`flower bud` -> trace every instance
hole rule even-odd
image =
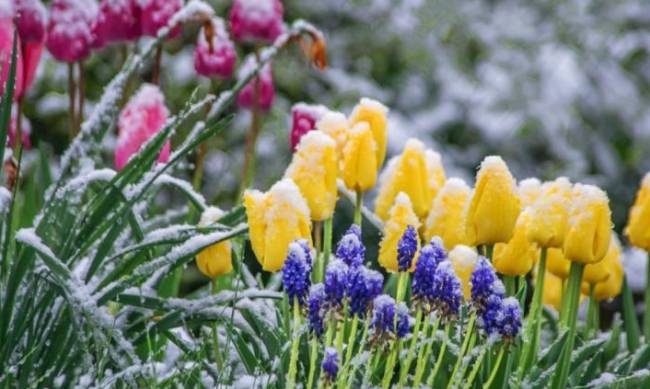
[[[611,214],[609,206],[609,200],[605,192],[595,186],[576,184],[574,189],[572,205],[569,214],[569,226],[564,243],[564,252],[567,259],[585,264],[599,262],[606,254],[610,244],[612,227]]]
[[[456,178],[450,178],[444,184],[433,201],[433,204],[426,222],[426,228],[424,234],[426,240],[429,240],[436,236],[441,238],[446,248],[451,249],[457,245],[462,244],[469,244],[466,233],[465,218],[465,211],[470,195],[470,189],[462,179]]]
[[[449,253],[449,258],[452,264],[455,273],[462,282],[464,297],[467,301],[471,296],[471,291],[470,278],[476,266],[478,259],[478,255],[475,249],[464,245],[456,245]]]
[[[561,302],[562,298],[562,288],[563,278],[558,277],[551,272],[547,271],[544,277],[544,283],[542,301],[544,305],[552,307],[558,312],[560,311]],[[549,249],[549,252],[555,250],[560,251],[557,249]]]
[[[633,246],[643,249],[650,253],[650,173],[647,173],[642,181],[641,186],[636,196],[634,204],[630,210],[628,222],[624,232]]]
[[[376,145],[375,154],[376,152],[377,170],[382,166],[386,155],[387,137],[387,120],[388,108],[379,102],[368,98],[362,98],[361,100],[353,110],[349,119],[350,126],[355,126],[357,123],[364,122],[368,123],[371,132]]]
[[[389,213],[389,217],[384,226],[383,237],[380,243],[378,262],[382,266],[388,271],[395,272],[399,271],[398,256],[398,246],[409,226],[416,231],[419,227],[419,220],[414,212],[410,198],[404,193],[399,193],[396,198],[394,204]],[[413,271],[418,258],[412,258],[408,266],[405,270]],[[418,239],[415,239],[415,248],[414,252],[418,252],[420,245]]]
[[[366,191],[370,189],[375,185],[377,178],[377,172],[378,168],[375,151],[377,146],[374,140],[368,124],[362,121],[350,129],[343,153],[343,158],[341,166],[341,170],[344,182],[347,188],[358,191]]]
[[[229,37],[222,20],[218,18],[214,18],[207,22],[198,34],[197,43],[194,53],[194,67],[197,73],[208,78],[217,77],[224,79],[228,79],[232,77],[235,64],[237,60],[237,54],[233,43]]]
[[[45,7],[40,0],[14,0],[16,13],[16,25],[20,37],[23,42],[43,42],[45,38],[47,19],[47,12]]]
[[[540,196],[542,191],[542,185],[539,179],[535,178],[528,178],[519,182],[518,188],[518,192],[521,203],[521,209],[532,206],[537,200]]]
[[[204,249],[196,256],[196,263],[199,270],[206,276],[210,278],[214,278],[218,276],[226,274],[232,271],[231,242],[227,240],[215,244]],[[199,227],[206,227],[218,221],[224,214],[222,210],[216,207],[208,207],[203,213],[199,222]]]
[[[239,93],[237,101],[240,107],[247,109],[253,109],[256,103],[260,110],[265,111],[269,111],[273,103],[275,94],[272,70],[268,62],[260,71],[257,77],[254,77]],[[241,78],[255,67],[257,63],[254,57],[249,56],[241,66],[239,70],[239,78]]]
[[[289,244],[297,239],[305,239],[311,242],[311,232],[310,213],[306,202],[295,183],[290,179],[285,178],[273,185],[267,193],[263,193],[256,190],[247,190],[244,195],[244,204],[248,219],[250,242],[256,257],[265,271],[275,272],[281,269],[286,258]]]
[[[493,261],[495,269],[501,274],[509,276],[519,276],[526,275],[532,268],[536,260],[539,256],[539,250],[536,244],[528,240],[527,235],[527,229],[531,219],[530,213],[525,209],[520,215],[517,221],[512,239],[507,243],[497,243],[494,248]]]
[[[98,13],[98,7],[94,0],[53,0],[50,5],[49,20],[47,31],[47,38],[46,45],[51,54],[59,61],[71,63],[80,61],[84,59],[90,54],[94,39],[92,28]]]
[[[282,268],[282,278],[284,289],[287,294],[290,306],[296,301],[301,306],[306,304],[311,284],[311,268],[312,264],[311,251],[309,244],[306,240],[297,240],[289,244],[287,257]]]
[[[141,16],[140,23],[142,35],[156,37],[160,29],[167,26],[172,17],[180,10],[183,8],[183,0],[136,0],[141,10]],[[176,26],[170,35],[175,36],[180,33],[180,26]]]
[[[337,188],[336,183],[338,171],[335,142],[327,135],[320,131],[311,131],[302,138],[287,170],[285,176],[292,179],[300,190],[310,209],[312,219],[316,221],[322,221],[332,217],[337,199]]]
[[[563,246],[568,227],[569,214],[569,210],[572,199],[572,185],[569,180],[564,177],[561,177],[553,181],[543,184],[541,189],[542,193],[530,208],[531,216],[531,220],[528,230],[528,239],[536,243],[541,247],[553,247],[560,248]]]
[[[564,256],[562,249],[556,248],[547,248],[547,254],[546,263],[547,271],[561,279],[567,279],[569,275],[571,262]]]
[[[292,116],[292,121],[290,137],[290,144],[294,152],[299,143],[301,138],[308,132],[316,128],[316,123],[328,112],[327,108],[321,105],[310,105],[303,103],[298,103],[293,106],[291,110]]]
[[[620,294],[622,289],[624,274],[624,269],[619,256],[615,259],[609,262],[609,276],[606,280],[595,285],[594,292],[594,297],[597,302],[614,298]]]
[[[468,239],[473,245],[488,244],[507,242],[512,238],[516,221],[520,211],[520,202],[517,194],[516,183],[504,161],[499,156],[489,156],[484,159],[477,174],[476,185],[471,198],[466,221],[466,231]]]
[[[260,41],[264,43],[271,43],[284,31],[283,14],[283,7],[280,0],[235,0],[231,9],[230,16],[231,29],[234,37],[237,41],[244,42]]]
[[[131,41],[140,37],[141,31],[140,24],[141,14],[137,4],[137,0],[104,0],[100,3],[98,15],[93,25],[94,43],[94,47],[101,47],[105,44]]]
[[[339,112],[329,111],[322,115],[322,117],[316,122],[315,127],[330,136],[336,142],[337,154],[337,160],[339,161],[339,165],[342,164],[343,156],[343,152],[348,136],[348,132],[349,126],[348,121],[344,114]]]
[[[612,263],[620,261],[621,253],[622,249],[619,241],[615,233],[613,231],[607,253],[601,261],[591,264],[586,265],[583,274],[583,284],[591,285],[603,282],[605,282],[610,275],[612,270],[613,270]],[[588,287],[586,292],[583,290],[587,295],[589,294]]]

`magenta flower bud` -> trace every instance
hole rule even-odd
[[[119,131],[115,153],[115,165],[117,170],[121,170],[128,162],[131,157],[138,152],[143,145],[152,137],[163,128],[169,116],[169,112],[164,103],[164,96],[160,90],[156,85],[148,84],[144,84],[136,94],[131,99],[120,114],[118,124],[118,131]],[[168,140],[162,149],[158,159],[159,162],[166,162],[169,158],[171,145]]]
[[[230,15],[230,19],[231,29],[235,40],[242,42],[260,41],[268,43],[272,43],[284,31],[283,14],[283,6],[280,0],[234,0]]]
[[[47,36],[46,45],[51,54],[59,61],[68,62],[77,62],[83,60],[90,54],[93,43],[93,36],[92,27],[97,16],[98,12],[98,7],[94,0],[53,0],[50,6],[50,18],[47,29]]]
[[[303,135],[312,130],[315,129],[316,124],[320,119],[323,116],[328,112],[327,108],[321,105],[311,105],[303,103],[298,103],[293,106],[291,111],[292,113],[292,121],[290,139],[291,146],[294,151]]]
[[[16,14],[17,15],[16,22],[20,37],[23,42],[44,42],[47,22],[47,12],[45,6],[38,0],[15,0]]]
[[[141,33],[146,36],[157,37],[158,30],[167,25],[172,16],[178,12],[183,6],[183,0],[135,0],[138,4],[140,9],[141,15],[140,23],[141,27]],[[172,37],[177,36],[180,32],[180,26],[175,28],[170,35]]]
[[[14,26],[13,18],[14,10],[12,4],[2,4],[0,7],[0,95],[4,94],[4,90],[8,79],[11,65],[11,58],[13,46]],[[24,66],[20,38],[18,35],[18,40],[17,48],[18,50],[17,57],[14,96],[14,100],[18,99],[23,94],[24,78],[23,70]]]
[[[258,75],[247,84],[241,91],[237,100],[240,107],[247,109],[253,109],[255,105],[255,96],[258,95],[257,105],[261,111],[269,111],[273,103],[275,93],[271,66],[268,62],[261,70]],[[240,68],[239,75],[240,78],[252,71],[256,65],[256,60],[250,56]]]
[[[237,54],[233,43],[230,39],[224,25],[223,20],[214,18],[199,31],[197,45],[194,54],[194,66],[197,73],[203,76],[211,78],[215,76],[224,79],[231,79],[237,58]]]
[[[21,136],[23,148],[25,150],[29,150],[31,147],[31,141],[30,137],[31,133],[31,124],[27,118],[23,116],[22,121],[21,130],[22,136]],[[17,115],[15,110],[12,111],[8,133],[7,145],[9,148],[13,148],[15,144],[15,140],[17,129]]]
[[[110,43],[131,41],[137,39],[141,35],[140,24],[140,10],[137,5],[136,0],[103,0],[100,5],[98,15],[93,26],[94,40],[94,47],[100,47]]]

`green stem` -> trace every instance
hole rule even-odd
[[[310,364],[308,376],[308,380],[306,388],[309,389],[313,388],[314,378],[315,377],[316,365],[318,349],[318,341],[315,335],[311,341],[310,360]]]
[[[346,389],[351,389],[358,367],[358,365],[352,365],[349,373],[347,373],[347,366],[346,369],[346,378],[347,380]],[[359,343],[361,351],[364,348],[368,334],[370,319],[366,320],[365,321],[364,327],[361,339]],[[351,364],[351,360],[348,356],[347,363],[349,367]]]
[[[398,352],[401,345],[401,340],[396,339],[394,343],[390,354],[387,361],[386,365],[384,369],[384,375],[382,381],[382,389],[389,389],[394,373],[394,368]]]
[[[378,364],[380,352],[377,349],[376,352],[371,357],[370,363],[368,363],[366,371],[363,378],[362,387],[369,387],[372,385],[370,385],[372,378],[372,374],[376,368],[377,364]]]
[[[489,260],[492,261],[493,256],[494,246],[493,244],[487,244],[486,246],[485,244],[486,251],[486,255]]]
[[[476,360],[468,378],[464,386],[465,389],[470,389],[472,386],[478,372],[481,366],[486,352],[488,348],[488,345],[485,345],[482,349]],[[496,369],[492,371],[494,372]]]
[[[422,322],[422,318],[423,314],[422,309],[418,310],[416,315],[416,319],[408,351],[406,360],[401,370],[398,388],[403,388],[410,369],[410,366],[414,357],[415,348],[417,343],[417,340],[421,338],[418,336]],[[424,338],[424,336],[421,337]]]
[[[257,76],[251,81],[254,83],[253,96],[253,104],[251,116],[251,125],[245,139],[244,164],[243,165],[241,186],[239,195],[240,199],[244,192],[254,181],[256,165],[256,144],[261,128],[261,110],[259,104],[260,88],[261,86],[259,76]],[[257,63],[260,63],[260,52],[259,48],[256,48],[255,53]]]
[[[407,287],[409,273],[407,272],[399,272],[398,279],[398,281],[396,293],[396,304],[398,304],[404,300],[404,297]],[[395,321],[397,320],[397,316],[395,316]]]
[[[323,277],[324,267],[322,263],[322,256],[323,258],[322,249],[322,222],[318,221],[313,221],[313,237],[314,245],[316,252],[316,257],[314,269],[315,269],[312,275],[314,284],[315,283],[321,282]]]
[[[427,387],[432,387],[442,364],[446,350],[447,346],[447,342],[449,341],[449,335],[451,327],[450,323],[445,323],[445,338],[443,341],[432,372],[427,380]],[[420,381],[415,381],[418,385],[414,385],[414,387],[419,387],[419,382]]]
[[[77,133],[76,114],[76,87],[74,75],[74,63],[68,63],[68,84],[69,106],[69,113],[68,113],[70,121],[69,128],[69,137],[71,141],[74,139]]]
[[[294,299],[293,304],[293,320],[294,324],[293,331],[293,337],[290,356],[289,369],[287,383],[287,389],[291,389],[295,388],[295,383],[296,375],[300,336],[299,330],[301,318],[300,313],[300,307],[297,299]]]
[[[568,281],[567,292],[567,304],[566,313],[561,324],[563,328],[568,329],[568,337],[566,343],[564,344],[558,365],[558,369],[554,377],[552,387],[557,388],[565,388],[570,366],[570,360],[575,340],[578,309],[582,276],[584,269],[584,264],[577,262],[572,262]]]
[[[218,370],[221,372],[223,368],[223,361],[220,349],[218,335],[218,329],[216,321],[212,327],[213,343],[213,347],[215,356],[215,360]],[[218,293],[218,287],[217,278],[212,279],[212,294],[214,295]]]
[[[646,343],[650,344],[650,252],[648,252],[648,260],[646,263],[646,274],[647,272],[646,281],[646,285],[644,297],[644,308],[643,331]]]
[[[320,271],[320,278],[317,282],[321,282],[323,279],[324,270],[328,264],[330,255],[332,248],[333,219],[329,218],[324,221],[323,239],[323,243],[322,260],[320,264],[321,268]]]
[[[483,386],[483,389],[489,389],[495,379],[505,353],[505,349],[506,347],[502,345],[501,349],[498,356],[495,364],[492,370],[488,379]]]
[[[355,224],[357,224],[360,228],[362,225],[362,214],[361,210],[362,210],[363,197],[363,193],[359,190],[357,190],[356,193],[355,202],[354,223]]]
[[[447,388],[451,388],[455,378],[457,372],[467,351],[470,341],[473,336],[474,328],[476,320],[476,313],[472,312],[468,323],[461,349],[451,374],[449,382]]]
[[[503,280],[506,290],[506,294],[509,296],[514,296],[516,293],[516,278],[513,276],[509,276],[505,275],[507,276],[503,276]]]
[[[419,353],[416,365],[415,373],[412,386],[417,388],[422,379],[424,369],[428,361],[428,356],[430,352],[433,341],[433,337],[435,334],[435,328],[429,336],[430,326],[431,314],[427,314],[425,318],[424,323],[422,327],[422,337],[428,340],[424,348],[423,352]],[[434,328],[439,324],[439,318],[436,318]]]
[[[350,333],[348,339],[346,352],[345,357],[342,361],[341,365],[343,366],[343,373],[342,377],[344,378],[343,382],[345,382],[345,373],[350,362],[354,348],[356,337],[356,333],[358,329],[359,317],[355,315],[352,322]]]
[[[587,314],[587,337],[590,338],[597,332],[599,325],[598,311],[599,307],[594,295],[595,285],[590,284],[589,289],[589,300]]]

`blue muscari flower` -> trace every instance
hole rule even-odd
[[[349,307],[351,316],[357,315],[361,318],[365,317],[367,311],[373,299],[381,293],[383,288],[383,276],[377,271],[367,269],[364,265],[354,268],[350,268],[348,278],[348,286],[347,295],[349,298]]]
[[[477,313],[478,315],[477,322],[478,326],[484,330],[488,336],[498,334],[502,320],[503,312],[503,297],[492,293],[486,300],[484,304]]]
[[[373,301],[373,311],[371,325],[376,335],[379,335],[383,333],[391,333],[393,328],[395,317],[395,301],[390,295],[383,294],[376,297]]]
[[[313,266],[313,252],[308,241],[305,239],[298,239],[294,241],[294,242],[301,246],[306,256],[306,261],[309,266],[311,272],[311,270]]]
[[[410,269],[417,250],[418,242],[418,237],[417,232],[413,226],[409,225],[400,239],[397,246],[397,253],[398,271],[403,272],[407,271]]]
[[[323,283],[313,284],[310,290],[307,302],[308,310],[307,315],[309,328],[318,338],[322,335],[324,331],[325,301],[326,297]]]
[[[500,335],[507,339],[514,339],[519,334],[522,324],[521,311],[518,300],[512,296],[503,300],[501,308],[502,313],[499,318],[498,325],[498,331]]]
[[[396,331],[395,331],[398,338],[403,338],[407,336],[411,331],[414,323],[414,319],[410,315],[407,306],[402,302],[397,305],[395,311],[397,315]]]
[[[349,266],[339,259],[335,259],[329,263],[327,267],[324,279],[326,298],[331,307],[339,307],[341,306],[348,287],[348,280]]]
[[[440,262],[435,271],[433,276],[434,294],[433,303],[442,318],[446,320],[452,319],[458,315],[463,298],[463,292],[461,282],[454,272],[452,264],[448,259]]]
[[[325,351],[324,357],[321,365],[325,381],[330,383],[335,382],[338,373],[339,367],[339,357],[336,348],[327,347]]]
[[[429,310],[435,296],[434,275],[439,263],[446,258],[446,254],[440,242],[433,239],[431,243],[426,245],[421,248],[413,275],[412,288],[412,294],[414,299],[418,305],[429,306]]]
[[[311,284],[310,276],[311,270],[311,252],[305,252],[304,246],[298,241],[294,241],[289,246],[287,257],[282,269],[282,278],[285,291],[288,295],[290,304],[297,300],[300,305],[303,305]]]
[[[363,264],[365,253],[365,247],[362,242],[361,234],[361,230],[359,226],[355,224],[352,224],[340,240],[336,249],[335,256],[346,263],[349,267],[356,267]]]
[[[502,283],[496,274],[495,270],[487,259],[483,257],[479,257],[478,261],[474,270],[470,277],[472,302],[476,310],[479,312],[483,309],[489,297],[496,294],[499,298],[503,298],[505,293],[505,289]]]

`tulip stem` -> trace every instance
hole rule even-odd
[[[361,229],[362,223],[362,215],[363,193],[359,190],[357,190],[356,193],[355,202],[354,223],[355,224],[357,224]]]
[[[505,351],[506,347],[502,346],[498,355],[497,359],[488,379],[483,386],[483,389],[489,389],[491,386],[494,380],[495,379],[503,358]]]
[[[445,324],[445,337],[442,343],[441,348],[437,357],[435,365],[432,372],[427,381],[427,387],[433,387],[434,382],[438,372],[442,364],[446,350],[451,326],[449,322]],[[419,381],[417,382],[418,386],[414,385],[414,387],[419,387]],[[436,329],[434,327],[434,334]]]
[[[503,275],[503,282],[505,286],[506,290],[506,294],[509,296],[514,296],[516,293],[516,280],[514,276],[509,276],[505,275],[504,277]]]
[[[79,78],[78,86],[79,90],[79,105],[77,113],[76,129],[77,133],[78,133],[84,120],[84,116],[85,94],[86,94],[85,89],[85,74],[82,61],[77,63],[78,66]]]
[[[584,268],[584,264],[577,262],[572,262],[568,282],[567,291],[566,312],[561,322],[561,326],[568,330],[568,337],[563,347],[558,364],[558,369],[554,377],[551,387],[558,388],[564,388],[566,385],[570,364],[570,360],[575,340],[578,308],[581,288],[581,284]]]
[[[251,125],[246,136],[244,160],[240,193],[240,198],[243,193],[254,181],[256,165],[256,144],[258,136],[260,132],[261,122],[260,96],[261,94],[261,83],[258,75],[252,81],[254,86],[253,91],[253,103],[251,115]],[[255,48],[256,63],[260,64],[260,53],[259,46]]]
[[[68,63],[68,84],[69,106],[69,118],[70,122],[69,127],[69,134],[70,140],[73,140],[76,135],[76,108],[75,110],[76,102],[76,87],[74,75],[74,63]]]
[[[154,60],[152,72],[152,84],[157,85],[161,84],[160,83],[160,70],[162,58],[162,44],[157,47]]]
[[[414,355],[416,345],[418,339],[425,338],[425,336],[420,337],[419,334],[422,323],[422,318],[423,314],[422,309],[418,309],[416,316],[416,319],[413,331],[413,335],[411,339],[406,359],[402,367],[398,387],[399,389],[403,388],[406,382],[406,378],[407,378]]]
[[[590,338],[596,333],[599,327],[599,306],[597,301],[596,301],[594,292],[595,290],[595,285],[591,284],[589,286],[589,301],[587,315],[587,337]]]
[[[645,311],[644,309],[643,331],[646,343],[650,344],[650,252],[648,252],[648,261],[646,261],[646,284],[644,298],[644,303]]]
[[[542,247],[536,275],[535,286],[533,293],[531,305],[523,337],[524,344],[516,381],[519,387],[523,378],[524,371],[531,366],[536,355],[540,340],[542,305],[542,301],[545,276],[547,249],[546,247]]]
[[[19,151],[22,147],[22,120],[23,100],[22,96],[17,99],[16,104],[17,115],[16,116],[16,130],[14,138],[14,155],[18,155]],[[2,168],[1,164],[0,168]]]
[[[351,366],[351,356],[348,355],[346,363],[346,371],[344,378],[347,380],[346,389],[350,389],[352,386],[359,364]],[[360,351],[365,345],[368,334],[370,319],[365,320],[364,329],[363,328],[361,339],[359,343],[360,347]],[[350,344],[354,345],[354,340],[351,336]],[[351,369],[349,373],[347,371],[350,365]]]
[[[463,336],[464,336],[463,342],[458,356],[450,377],[449,382],[447,388],[451,388],[455,377],[457,372],[468,349],[469,344],[472,337],[473,337],[474,327],[476,320],[476,313],[472,312],[470,316],[466,331]]]
[[[318,341],[315,335],[314,335],[311,340],[310,360],[310,364],[306,389],[311,389],[313,386],[315,374],[317,357],[318,347]]]
[[[334,218],[330,217],[323,222],[324,228],[322,259],[320,262],[321,269],[320,270],[318,282],[322,281],[323,279],[324,270],[328,263],[332,246],[333,219]]]
[[[474,364],[469,376],[464,386],[465,389],[469,389],[471,388],[485,357],[485,354],[490,344],[486,344],[482,349],[474,362]],[[498,365],[499,361],[491,373],[495,375],[498,369]],[[502,357],[502,355],[499,356]]]
[[[297,299],[294,299],[293,304],[293,338],[291,348],[288,376],[287,383],[287,389],[291,389],[295,388],[296,373],[300,338],[299,328],[301,319],[300,314],[300,307]]]
[[[418,388],[421,381],[423,373],[427,363],[433,341],[433,336],[435,333],[437,326],[439,322],[439,318],[436,318],[433,331],[431,336],[428,335],[430,327],[431,314],[426,314],[426,315],[422,329],[422,338],[426,339],[427,343],[425,345],[423,352],[419,353],[418,358],[416,364],[416,368],[412,387]]]
[[[215,361],[217,365],[218,370],[221,372],[223,368],[223,362],[220,350],[218,334],[218,330],[216,321],[212,325],[213,346],[215,357]],[[212,281],[212,295],[216,295],[218,291],[218,284],[216,276]]]
[[[316,258],[313,275],[313,282],[316,283],[322,281],[323,277],[324,267],[323,263],[322,242],[322,221],[313,221],[313,235],[314,247],[316,251]]]
[[[485,246],[486,256],[490,261],[492,261],[493,256],[494,246],[493,244],[488,244]]]

